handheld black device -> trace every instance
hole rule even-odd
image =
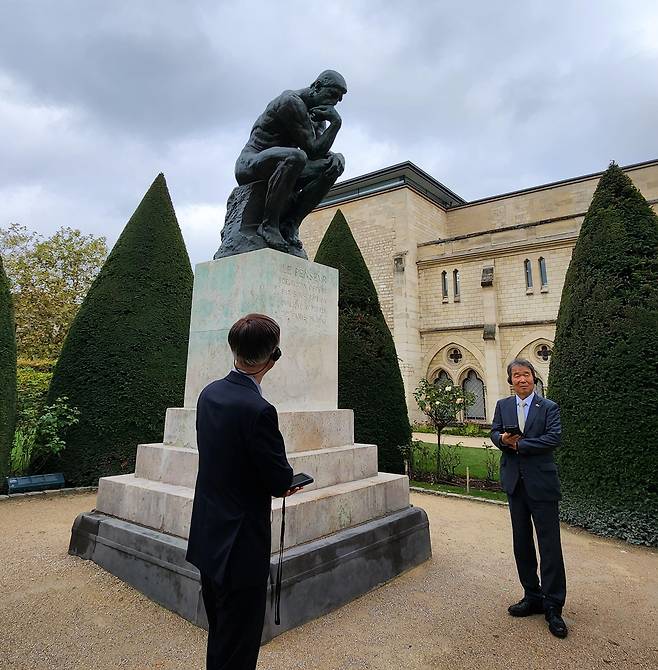
[[[293,476],[292,482],[290,486],[291,489],[306,486],[314,482],[314,478],[305,473],[298,473]]]
[[[505,425],[504,428],[504,432],[508,433],[511,435],[520,435],[524,434],[522,432],[517,425]]]

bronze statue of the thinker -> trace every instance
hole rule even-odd
[[[335,106],[347,91],[345,80],[338,72],[326,70],[307,88],[285,91],[269,103],[252,128],[249,139],[236,162],[235,173],[238,184],[229,197],[225,225],[222,231],[222,243],[214,259],[267,247],[306,258],[299,235],[300,223],[319,203],[344,170],[344,156],[330,151],[342,123]]]

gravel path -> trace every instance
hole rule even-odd
[[[565,615],[571,630],[566,641],[550,636],[542,617],[512,619],[505,608],[519,596],[512,555],[507,508],[449,498],[412,494],[412,501],[427,510],[432,525],[433,560],[333,613],[276,638],[261,650],[259,670],[477,669],[493,670],[658,668],[658,552],[603,539],[565,527],[563,538],[570,592]],[[140,670],[201,670],[204,666],[205,633],[153,603],[91,563],[67,555],[70,526],[77,513],[93,508],[95,500],[92,494],[41,496],[0,501],[0,669],[5,670],[129,669]]]

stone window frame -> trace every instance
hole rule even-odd
[[[468,410],[462,410],[462,420],[468,420],[475,423],[485,423],[487,420],[487,387],[483,373],[471,364],[464,369],[460,373],[459,380],[460,378],[459,384],[465,392],[465,384],[471,372],[472,372],[481,385],[482,389],[483,417],[467,417]]]
[[[444,270],[441,274],[442,301],[443,303],[447,303],[449,299],[449,291],[448,284],[447,271]]]
[[[534,293],[533,281],[532,272],[532,263],[530,259],[526,258],[524,261],[524,271],[526,290],[526,294],[530,294]]]
[[[541,286],[541,292],[544,293],[548,292],[548,284],[547,269],[547,265],[545,257],[541,256],[538,260],[539,271]]]
[[[432,377],[432,385],[436,385],[440,378],[442,373],[445,375],[445,380],[449,382],[454,385],[454,380],[452,376],[447,369],[441,367],[433,372]]]
[[[453,302],[460,302],[461,297],[460,292],[460,281],[461,283],[460,273],[459,269],[455,268],[452,273],[453,277]]]

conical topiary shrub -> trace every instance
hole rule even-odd
[[[16,378],[17,366],[15,332],[13,305],[8,279],[0,257],[0,492],[4,492],[5,478],[9,473],[9,461],[13,440],[15,424],[16,400]]]
[[[411,436],[403,384],[392,336],[383,316],[375,288],[364,260],[342,212],[338,209],[316,253],[315,262],[339,269],[338,403],[340,408],[353,409],[355,421],[355,442],[377,444],[380,471],[402,473],[404,469],[402,447],[410,444]]]
[[[622,170],[614,162],[603,174],[581,228],[566,277],[557,323],[555,345],[550,368],[549,395],[560,404],[563,429],[562,448],[557,452],[563,488],[562,516],[565,520],[600,534],[616,536],[631,542],[655,545],[658,541],[658,351],[658,217]]]
[[[49,392],[49,402],[60,396],[68,397],[68,404],[80,410],[80,422],[67,433],[67,446],[61,457],[61,466],[69,483],[75,485],[95,484],[99,477],[134,471],[136,444],[162,441],[165,410],[169,407],[181,405],[183,398],[193,278],[191,267],[164,177],[159,174],[129,221],[89,291],[70,329],[54,372]]]

